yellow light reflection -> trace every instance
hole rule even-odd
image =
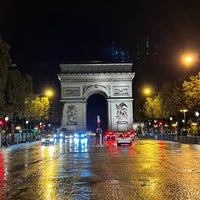
[[[149,188],[143,188],[141,189],[146,189],[146,194],[152,195],[150,194],[156,192],[159,187],[160,182],[163,182],[162,177],[156,176],[154,176],[154,174],[161,173],[166,170],[165,167],[165,157],[164,148],[165,144],[164,141],[158,141],[157,145],[154,145],[154,141],[150,141],[150,139],[146,144],[142,145],[140,145],[140,147],[139,151],[144,152],[145,152],[145,157],[140,158],[138,159],[137,155],[135,158],[137,159],[133,162],[137,162],[137,165],[140,167],[137,169],[139,174],[141,174],[141,184],[150,184],[148,185],[152,188],[149,190]]]
[[[42,195],[44,200],[57,200],[56,182],[54,182],[54,180],[56,176],[58,168],[58,158],[54,159],[55,153],[55,146],[42,146],[41,148],[41,152],[43,160],[44,160],[43,165],[43,173],[39,180],[39,184],[41,185]]]

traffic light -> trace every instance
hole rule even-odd
[[[163,121],[162,120],[158,120],[158,126],[162,126],[163,125]]]
[[[97,124],[100,124],[101,120],[100,121],[100,117],[101,116],[97,115]]]
[[[5,123],[5,120],[2,118],[0,118],[0,127],[4,127]]]
[[[44,129],[45,125],[41,122],[39,125],[40,130],[41,129]]]

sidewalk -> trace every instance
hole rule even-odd
[[[7,149],[8,148],[9,149],[19,147],[21,147],[31,144],[39,143],[41,141],[31,141],[33,142],[29,142],[14,144],[9,144],[6,146],[4,145],[0,147],[0,151],[2,149]]]

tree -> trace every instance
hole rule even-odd
[[[0,37],[0,113],[3,112],[4,102],[4,91],[6,86],[7,80],[8,70],[8,66],[12,63],[11,58],[9,54],[10,48],[10,46],[2,40],[1,35]]]
[[[183,89],[185,97],[185,100],[187,105],[190,110],[195,110],[193,109],[200,110],[200,80],[198,75],[194,76],[190,76],[189,81],[184,81],[183,84]]]
[[[170,82],[164,82],[163,86],[162,84],[161,90],[159,94],[160,94],[160,98],[162,99],[162,112],[163,118],[168,118],[176,113],[176,108],[177,108],[174,102],[175,102],[172,93],[173,95],[173,91],[175,87],[174,88],[174,83]]]
[[[144,105],[144,113],[148,118],[153,119],[157,118],[161,118],[163,117],[162,110],[162,100],[160,96],[161,95],[157,95],[157,96],[150,98],[152,97],[147,97]]]
[[[15,113],[17,113],[18,116],[22,117],[25,107],[25,99],[27,94],[25,88],[26,83],[25,79],[22,75],[20,71],[15,69],[16,70],[9,70],[5,90],[5,111],[7,115],[11,116]]]
[[[30,96],[26,99],[25,108],[25,115],[30,121],[31,119],[38,120],[48,120],[49,118],[49,113],[50,103],[48,97],[43,97],[36,95],[32,95],[34,96]]]
[[[146,118],[143,111],[144,100],[141,98],[136,98],[134,101],[134,120],[139,121],[145,121]]]
[[[25,83],[25,90],[26,96],[31,96],[33,93],[33,88],[32,77],[29,75],[25,75],[24,79]]]

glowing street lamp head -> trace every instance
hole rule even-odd
[[[193,60],[193,58],[189,56],[186,56],[185,59],[186,64],[187,63],[191,63]]]
[[[195,53],[192,52],[188,52],[186,53],[181,56],[181,62],[186,66],[190,66],[194,64],[198,61],[198,55]]]
[[[144,91],[145,94],[148,95],[152,92],[151,91],[149,88],[145,88]]]
[[[152,93],[152,89],[149,87],[145,87],[143,90],[143,94],[146,96],[150,96]]]
[[[53,95],[53,91],[51,89],[47,89],[49,90],[46,90],[45,95],[48,97],[52,97]]]

